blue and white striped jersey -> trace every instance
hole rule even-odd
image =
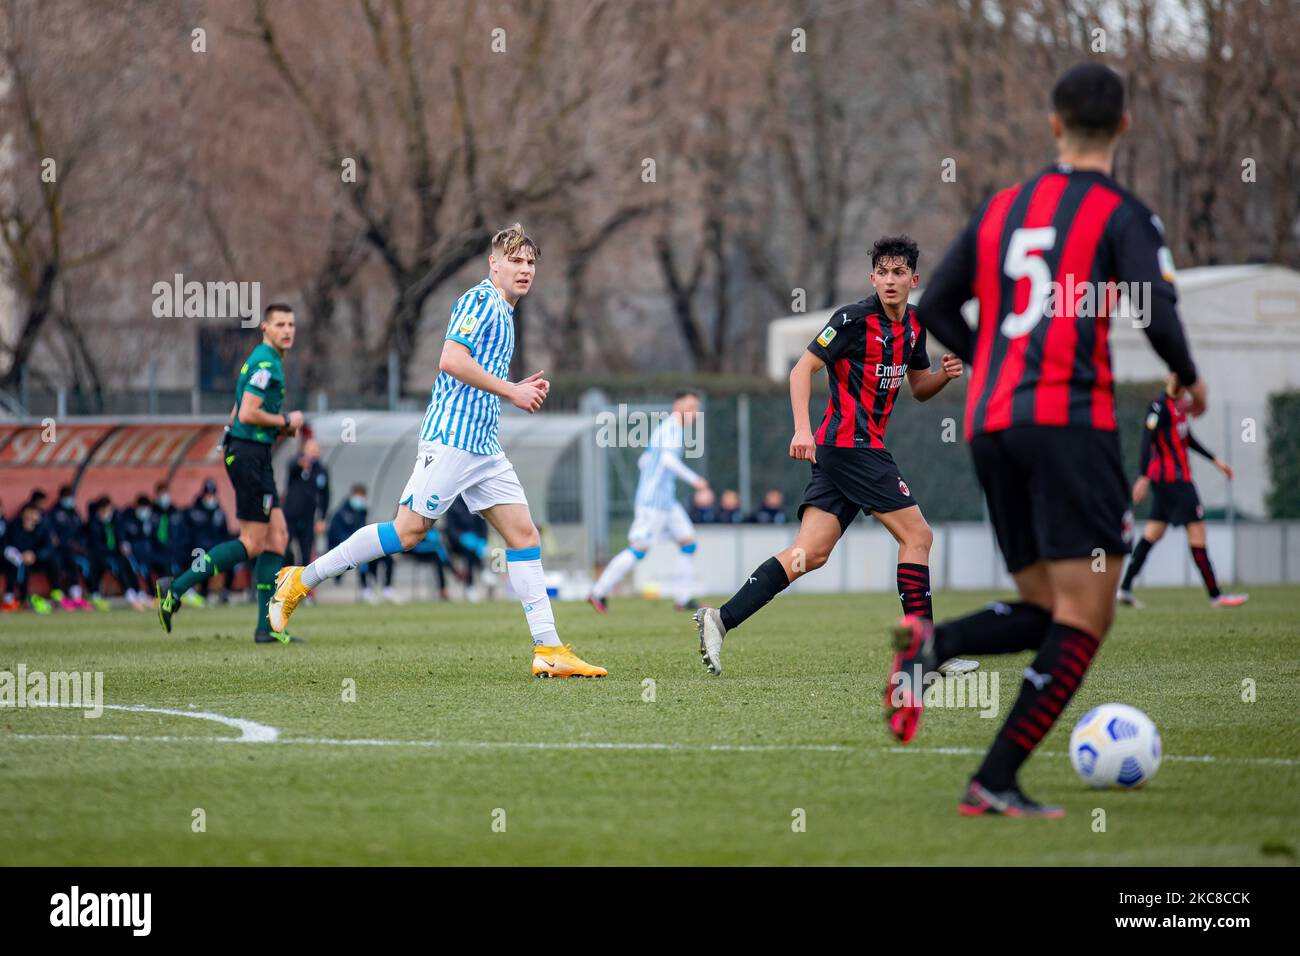
[[[420,435],[422,442],[435,440],[479,455],[494,455],[503,452],[498,439],[500,397],[462,382],[447,372],[440,372],[435,381],[430,402],[423,420]],[[465,345],[479,364],[492,375],[505,380],[508,376],[514,347],[513,308],[488,277],[458,298],[453,310],[445,338]]]
[[[635,507],[646,507],[658,510],[669,510],[676,501],[675,484],[677,478],[693,483],[700,477],[682,462],[683,435],[681,421],[674,415],[669,415],[654,430],[650,438],[649,446],[638,459],[640,475],[635,498]]]

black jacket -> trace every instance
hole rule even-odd
[[[284,507],[285,518],[288,525],[302,527],[326,518],[330,495],[328,471],[316,460],[305,470],[295,461],[289,472]]]
[[[46,515],[46,523],[52,530],[57,547],[64,550],[82,554],[86,553],[87,549],[85,523],[75,508],[66,508],[59,504],[49,510]]]

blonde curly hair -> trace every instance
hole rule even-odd
[[[524,228],[518,221],[498,231],[493,237],[491,245],[494,253],[499,256],[509,256],[524,248],[530,249],[535,259],[540,259],[541,254],[540,247],[536,241],[525,232]]]

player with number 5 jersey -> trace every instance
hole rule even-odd
[[[1083,63],[1064,72],[1053,87],[1050,122],[1057,145],[1057,161],[1023,182],[997,192],[979,208],[936,270],[918,308],[919,322],[971,366],[964,428],[1000,549],[1019,592],[1019,601],[998,603],[970,616],[935,626],[920,617],[906,616],[894,632],[896,654],[883,706],[891,732],[906,744],[919,725],[924,677],[944,657],[1034,651],[1016,703],[958,805],[964,815],[1062,816],[1063,810],[1033,802],[1018,788],[1018,770],[1055,723],[1081,683],[1113,618],[1116,588],[1133,521],[1117,435],[1109,329],[1118,289],[1126,289],[1149,341],[1190,396],[1191,414],[1204,413],[1205,397],[1177,315],[1173,267],[1157,216],[1112,178],[1114,151],[1129,122],[1120,75],[1101,63]],[[979,306],[973,331],[960,311],[973,298]]]
[[[541,371],[515,384],[507,380],[516,341],[513,320],[516,303],[530,290],[541,249],[518,223],[499,231],[492,239],[488,276],[457,299],[443,342],[438,375],[422,423],[412,471],[391,521],[365,526],[308,566],[283,568],[270,607],[271,627],[282,632],[297,606],[320,582],[386,555],[415,548],[432,526],[462,496],[471,512],[479,513],[504,538],[507,571],[511,586],[521,601],[534,646],[532,673],[539,677],[604,677],[608,671],[581,660],[558,636],[540,557],[540,538],[515,470],[504,454],[498,437],[501,399],[530,414],[539,410],[550,388]]]

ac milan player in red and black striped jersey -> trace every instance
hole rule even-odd
[[[790,373],[791,399],[796,429],[789,456],[812,463],[812,473],[799,509],[800,527],[793,545],[760,565],[736,594],[719,609],[704,607],[695,614],[705,667],[719,674],[722,639],[801,575],[824,565],[836,543],[860,512],[875,516],[899,543],[897,581],[904,614],[931,618],[929,555],[933,535],[885,444],[885,429],[904,378],[918,401],[926,401],[962,372],[962,363],[954,355],[944,355],[939,370],[931,371],[924,330],[907,298],[917,284],[918,246],[909,237],[883,237],[873,246],[871,279],[875,295],[837,310]],[[830,398],[815,436],[808,416],[812,377],[825,366],[830,380]],[[945,659],[937,665],[949,674],[977,669],[976,661]]]
[[[1184,410],[1186,399],[1179,381],[1171,374],[1163,391],[1152,403],[1145,419],[1138,477],[1133,487],[1132,500],[1135,505],[1141,503],[1149,488],[1153,495],[1153,506],[1142,536],[1135,548],[1118,593],[1119,602],[1138,609],[1144,605],[1132,594],[1133,583],[1142,568],[1151,549],[1163,536],[1168,525],[1185,525],[1193,560],[1201,574],[1212,606],[1235,607],[1245,603],[1249,595],[1221,593],[1207,551],[1204,512],[1192,480],[1189,451],[1194,451],[1209,460],[1230,480],[1234,477],[1231,467],[1203,446],[1192,433]]]
[[[884,704],[890,729],[903,743],[913,738],[920,720],[924,678],[940,659],[957,655],[1036,651],[1013,709],[958,804],[965,815],[1063,816],[1063,810],[1033,802],[1018,788],[1018,770],[1061,715],[1081,682],[1112,620],[1122,555],[1127,552],[1132,518],[1116,428],[1108,328],[1119,288],[1140,311],[1147,337],[1190,395],[1192,414],[1204,413],[1205,398],[1177,316],[1172,264],[1156,216],[1110,177],[1115,147],[1129,123],[1121,78],[1099,62],[1067,69],[1053,87],[1050,123],[1058,146],[1057,162],[1019,184],[998,192],[979,209],[935,272],[917,311],[921,324],[972,366],[964,426],[1000,549],[1021,598],[936,627],[921,617],[906,617],[895,631],[896,655]],[[973,330],[959,310],[970,299],[978,300],[978,319]]]

